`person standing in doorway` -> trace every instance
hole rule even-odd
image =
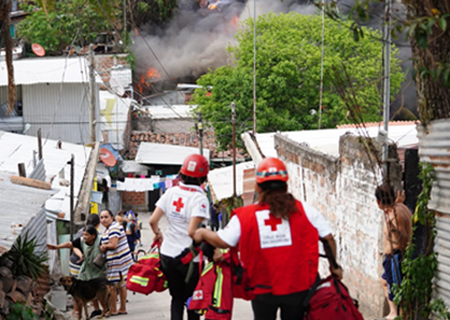
[[[401,263],[405,252],[411,238],[412,230],[412,215],[408,208],[403,203],[404,197],[404,193],[398,193],[396,200],[392,187],[387,183],[376,188],[375,194],[378,206],[384,213],[383,235],[384,251],[383,267],[384,271],[380,280],[382,286],[389,306],[389,314],[383,318],[390,320],[395,319],[398,315],[398,308],[393,301],[394,295],[392,288],[394,284],[400,286],[402,279]]]
[[[155,235],[154,241],[162,241],[161,254],[162,267],[168,281],[169,292],[172,297],[171,306],[171,320],[182,320],[185,304],[195,289],[199,276],[198,272],[194,272],[186,284],[185,279],[188,272],[188,265],[181,265],[177,257],[188,247],[192,244],[194,233],[203,222],[209,218],[209,201],[201,186],[206,180],[209,169],[208,161],[203,155],[193,154],[186,157],[180,171],[181,182],[179,186],[172,187],[156,202],[156,208],[150,218],[150,226]],[[159,227],[159,222],[163,215],[167,215],[168,227],[164,237]],[[188,320],[197,320],[201,317],[193,311],[188,311]],[[194,270],[198,270],[198,256],[194,262]]]
[[[278,309],[281,309],[281,320],[294,320],[303,319],[305,310],[303,302],[318,276],[319,245],[319,237],[327,241],[335,258],[336,256],[336,244],[330,227],[321,213],[309,204],[296,200],[287,190],[288,173],[284,163],[276,158],[264,158],[259,165],[256,174],[256,190],[259,196],[258,203],[235,209],[227,226],[216,233],[206,229],[198,229],[194,236],[195,242],[205,241],[217,248],[226,248],[239,246],[240,259],[249,279],[250,286],[257,297],[251,302],[255,320],[275,320]],[[330,271],[338,279],[342,279],[342,268],[333,268],[330,260]]]

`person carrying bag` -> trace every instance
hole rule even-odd
[[[152,246],[148,254],[144,256],[131,266],[128,272],[128,277],[126,286],[128,290],[147,295],[155,291],[160,292],[165,291],[168,287],[166,278],[161,269],[160,250],[160,241],[156,241]]]

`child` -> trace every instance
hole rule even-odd
[[[140,221],[138,217],[138,213],[135,213],[135,215],[137,223],[137,230],[139,245],[142,246],[143,246],[142,240],[141,237],[142,221]]]

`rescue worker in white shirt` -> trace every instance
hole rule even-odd
[[[221,230],[216,233],[206,229],[197,229],[193,239],[198,243],[205,241],[218,248],[224,248],[233,247],[239,244],[240,260],[250,279],[250,286],[254,291],[256,298],[251,302],[255,320],[274,320],[278,309],[281,308],[281,319],[286,320],[303,319],[304,314],[303,301],[318,275],[319,246],[318,248],[319,237],[327,240],[336,258],[336,246],[331,228],[321,213],[307,203],[296,200],[287,190],[288,175],[284,163],[276,158],[265,158],[258,166],[256,176],[256,190],[259,195],[258,203],[235,209],[230,220],[225,229]],[[338,279],[342,279],[342,268],[332,268],[330,260],[330,270]]]
[[[179,186],[172,187],[157,201],[156,208],[150,218],[150,226],[155,234],[154,241],[161,240],[161,261],[163,270],[167,278],[169,290],[172,297],[171,306],[171,320],[182,320],[185,304],[188,298],[192,296],[199,278],[199,272],[193,272],[186,284],[185,279],[188,272],[188,266],[182,266],[176,258],[188,247],[193,243],[192,239],[197,228],[209,218],[209,202],[207,196],[200,186],[205,182],[209,169],[208,161],[203,155],[193,154],[186,157],[180,171],[181,182]],[[165,213],[169,225],[164,236],[159,227],[159,221]],[[188,311],[188,320],[197,320],[201,317],[193,311]],[[198,256],[194,260],[194,270],[198,270]]]

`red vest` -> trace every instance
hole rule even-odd
[[[246,270],[250,279],[250,286],[254,288],[254,294],[260,294],[271,293],[275,295],[284,295],[299,292],[309,289],[317,278],[319,253],[318,244],[319,238],[317,229],[312,225],[304,212],[301,202],[295,201],[298,211],[292,214],[289,220],[274,217],[269,211],[269,205],[255,204],[236,209],[235,213],[240,221],[241,235],[239,243],[240,257],[243,266]]]

